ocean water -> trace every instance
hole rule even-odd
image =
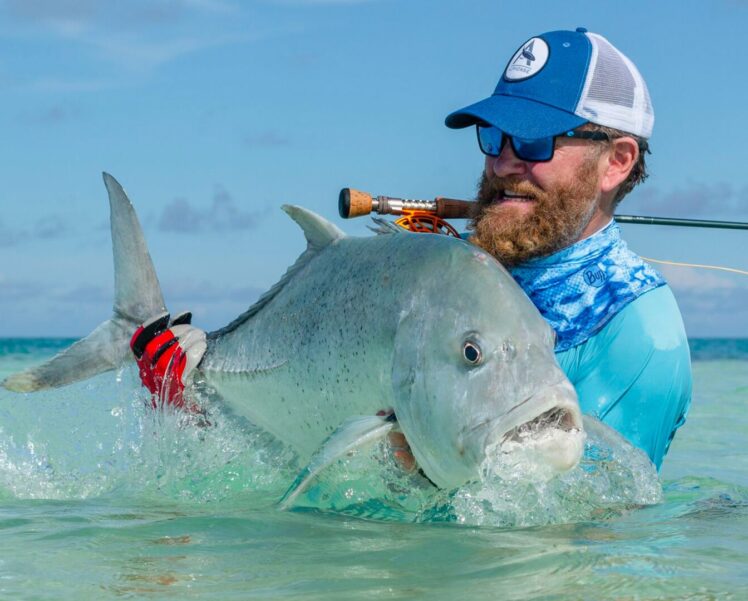
[[[373,446],[328,468],[291,511],[280,511],[276,504],[302,467],[293,453],[265,434],[222,413],[220,405],[208,403],[207,421],[175,413],[151,411],[133,369],[107,374],[55,391],[26,395],[0,390],[0,599],[186,598],[203,599],[689,599],[748,599],[748,340],[693,340],[695,392],[687,423],[679,432],[659,475],[615,434],[590,419],[586,455],[579,468],[559,478],[486,466],[484,482],[446,493],[433,490],[417,476],[400,473],[384,445]],[[55,339],[0,340],[0,378],[43,360],[73,341]]]

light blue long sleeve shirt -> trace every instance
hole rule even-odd
[[[684,423],[690,403],[692,386],[690,354],[682,317],[669,286],[662,286],[644,294],[624,307],[598,332],[583,343],[556,355],[559,364],[577,390],[582,411],[596,417],[619,432],[633,444],[647,453],[654,464],[659,468],[677,429]]]

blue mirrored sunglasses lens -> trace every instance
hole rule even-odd
[[[554,149],[554,137],[535,139],[524,139],[516,137],[511,137],[511,143],[515,154],[520,160],[529,161],[547,161],[552,158]],[[500,155],[505,142],[509,137],[497,128],[477,125],[477,132],[480,149],[484,154],[495,157]]]
[[[553,155],[554,145],[554,137],[534,139],[524,139],[513,137],[512,142],[515,153],[519,159],[527,161],[547,161],[551,159]]]
[[[503,146],[503,133],[498,129],[494,127],[486,127],[478,125],[477,128],[478,139],[480,148],[483,153],[490,156],[499,156]]]

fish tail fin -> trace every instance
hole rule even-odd
[[[2,384],[6,389],[16,392],[30,392],[63,386],[70,383],[91,377],[108,370],[114,369],[124,362],[126,357],[123,350],[128,350],[127,344],[135,326],[114,318],[101,324],[90,334],[59,353],[51,359],[40,365],[12,375],[5,379]]]
[[[166,311],[161,290],[138,218],[131,203],[122,187],[111,175],[104,172],[103,176],[109,198],[115,282],[114,315],[88,335],[43,364],[10,376],[2,382],[3,387],[13,391],[28,392],[59,387],[118,367],[132,357],[129,347],[130,338],[137,327],[151,316]]]

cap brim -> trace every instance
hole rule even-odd
[[[531,139],[557,135],[585,124],[589,121],[571,113],[521,97],[498,95],[497,94],[448,115],[445,121],[447,127],[458,129],[485,122],[498,128],[510,135]]]

